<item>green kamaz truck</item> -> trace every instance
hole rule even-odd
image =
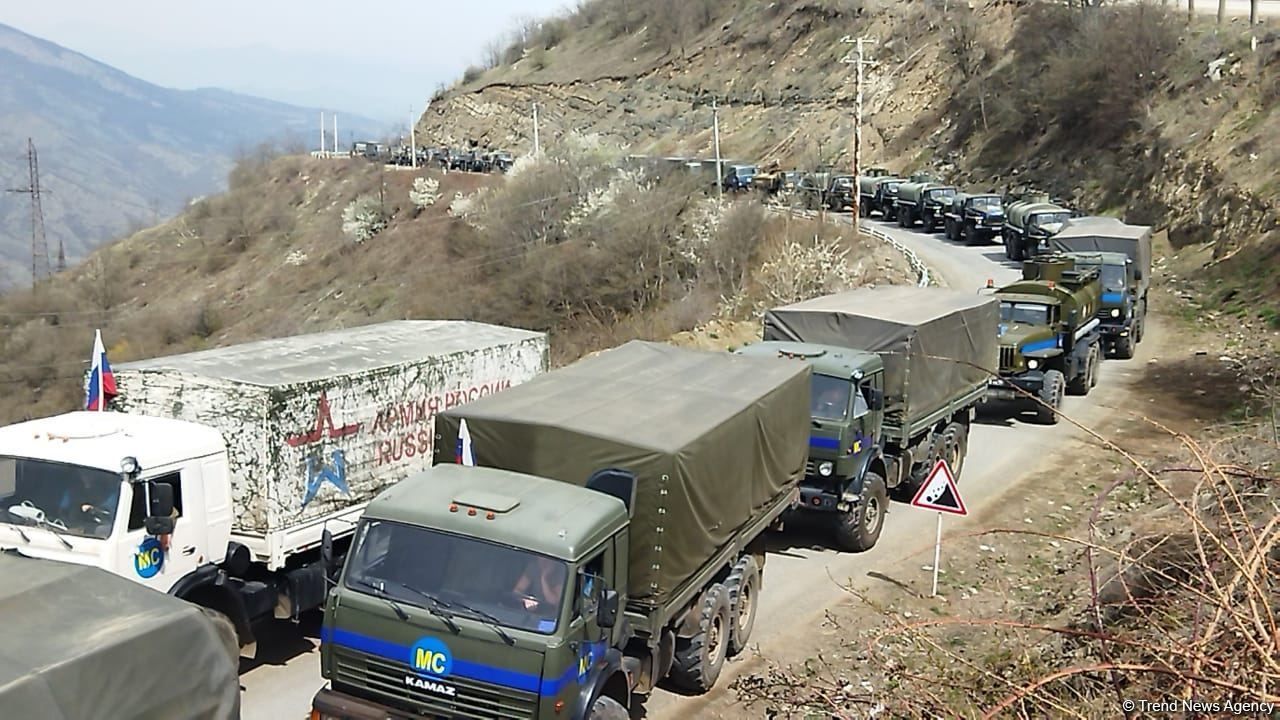
[[[313,717],[365,719],[439,717],[623,720],[635,698],[645,696],[664,678],[688,692],[704,693],[715,684],[727,657],[745,649],[754,625],[765,557],[764,532],[796,504],[809,438],[809,366],[634,341],[446,412],[436,419],[436,465],[384,492],[368,506],[324,615],[321,672],[330,683],[313,700]]]
[[[1073,260],[1059,255],[1044,255],[1024,263],[1022,280],[998,289],[994,294],[1000,301],[999,350],[999,378],[991,383],[990,399],[1025,402],[1027,392],[1041,401],[1034,404],[1037,418],[1042,423],[1057,424],[1064,394],[1087,395],[1096,384],[1102,356],[1098,312],[1101,302],[1101,286],[1097,268],[1077,268]]]
[[[1006,258],[1017,261],[1033,258],[1045,244],[1047,239],[1062,229],[1063,225],[1071,218],[1072,213],[1069,209],[1048,201],[1047,196],[1041,196],[1017,201],[1007,206],[1005,219],[1002,229],[1002,241]]]
[[[1150,226],[1130,225],[1112,217],[1089,216],[1069,220],[1059,232],[1049,238],[1048,248],[1072,258],[1078,267],[1098,267],[1102,286],[1101,305],[1098,315],[1105,348],[1110,357],[1129,360],[1144,336],[1151,273],[1153,230]]]
[[[771,310],[764,316],[764,341],[741,348],[737,353],[796,360],[812,368],[812,405],[809,419],[809,459],[801,486],[801,510],[832,515],[837,543],[848,551],[866,551],[879,540],[888,493],[901,500],[910,500],[939,459],[946,459],[954,475],[959,478],[967,450],[970,423],[997,366],[998,303],[993,298],[938,288],[887,287],[849,291]]]

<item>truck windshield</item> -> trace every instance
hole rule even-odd
[[[1100,276],[1101,282],[1105,291],[1118,292],[1126,289],[1126,274],[1124,266],[1111,264],[1103,264],[1100,268]]]
[[[828,376],[813,374],[811,378],[811,416],[819,419],[840,421],[848,418],[852,384],[849,380]]]
[[[57,532],[82,537],[104,539],[110,536],[119,505],[121,478],[115,473],[98,469],[34,459],[0,456],[0,522],[24,525],[36,525],[55,528]]]
[[[1033,216],[1029,224],[1032,228],[1041,229],[1056,229],[1050,226],[1059,225],[1068,221],[1071,215],[1067,212],[1056,212],[1054,213],[1042,213]]]
[[[1000,209],[1002,204],[1000,198],[996,197],[978,197],[970,200],[970,206],[975,209],[983,211],[988,211]]]
[[[428,595],[448,604],[450,612],[487,621],[486,614],[504,626],[548,635],[556,631],[568,578],[567,563],[550,557],[482,540],[390,521],[366,520],[362,524],[347,564],[346,587],[367,594],[371,585],[398,602],[429,608]]]
[[[1035,303],[1025,303],[1001,302],[1001,322],[1006,323],[1036,325],[1049,325],[1050,308],[1046,305]]]
[[[941,189],[937,189],[926,191],[926,198],[933,200],[939,200],[951,198],[955,196],[956,192],[955,188],[945,188]]]

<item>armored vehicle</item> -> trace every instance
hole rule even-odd
[[[634,341],[440,415],[435,466],[378,496],[363,515],[352,550],[324,615],[320,670],[330,683],[312,702],[319,717],[380,718],[407,716],[613,720],[627,717],[634,696],[645,696],[663,679],[691,693],[705,693],[716,683],[727,657],[745,649],[754,624],[765,554],[763,533],[796,503],[809,437],[809,370],[807,366]]]
[[[1023,280],[998,289],[994,294],[1000,301],[1000,378],[992,383],[991,398],[997,400],[1026,401],[1027,397],[1020,390],[1038,398],[1043,404],[1035,403],[1037,418],[1041,423],[1056,424],[1064,394],[1087,395],[1096,384],[1102,355],[1098,313],[1101,301],[1101,287],[1097,268],[1077,268],[1071,259],[1060,255],[1043,255],[1024,263]]]
[[[1070,219],[1063,228],[1049,239],[1049,247],[1055,251],[1067,253],[1076,259],[1077,265],[1091,265],[1099,267],[1103,288],[1100,314],[1101,328],[1108,352],[1113,357],[1127,359],[1133,357],[1135,346],[1143,339],[1151,270],[1153,232],[1152,227],[1126,224],[1115,218],[1090,216]]]
[[[768,356],[808,364],[812,369],[812,405],[809,419],[809,459],[801,486],[802,510],[832,515],[837,543],[848,551],[864,551],[875,545],[881,532],[887,495],[909,501],[938,460],[945,459],[958,478],[967,450],[970,423],[997,366],[998,303],[989,297],[939,288],[885,287],[854,290],[768,311],[764,320],[763,342],[740,348],[739,354]]]
[[[1006,215],[1002,230],[1002,241],[1007,259],[1018,261],[1033,258],[1049,237],[1058,232],[1071,217],[1072,213],[1068,208],[1047,201],[1047,195],[1038,198],[1013,202],[1006,209]]]
[[[944,233],[951,242],[963,242],[970,246],[988,242],[1001,232],[1004,220],[1004,212],[1001,196],[992,193],[982,194],[957,193],[944,213]]]
[[[933,232],[943,218],[944,212],[957,192],[956,187],[929,181],[903,183],[899,188],[896,204],[898,208],[897,220],[900,227],[911,228],[918,222],[923,224],[925,232]]]
[[[759,173],[751,178],[751,187],[756,190],[768,194],[794,191],[803,174],[797,170],[773,170],[768,172]]]

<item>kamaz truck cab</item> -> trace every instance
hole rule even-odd
[[[1037,420],[1049,424],[1057,423],[1064,394],[1087,395],[1097,382],[1101,356],[1099,309],[1101,290],[1097,268],[1077,269],[1072,260],[1056,256],[1043,256],[1024,264],[1024,279],[994,291],[1000,301],[999,354],[999,378],[992,382],[990,398],[1000,400],[1026,400],[1025,392],[1039,399],[1035,406]]]
[[[627,590],[628,510],[619,498],[566,483],[490,468],[439,465],[390,489],[367,507],[335,591],[330,596],[322,629],[321,672],[332,684],[315,697],[313,717],[336,720],[386,718],[390,709],[445,717],[588,718],[603,664],[617,667],[623,659],[615,644],[624,637],[617,598]]]
[[[871,549],[881,533],[886,502],[882,496],[871,497],[868,502],[859,503],[868,469],[884,479],[885,473],[883,454],[885,435],[882,431],[884,415],[884,363],[877,354],[831,346],[803,343],[767,341],[747,345],[734,352],[741,355],[786,358],[807,362],[811,368],[811,425],[808,460],[801,486],[801,505],[804,509],[839,513],[837,535],[841,545],[856,551]]]

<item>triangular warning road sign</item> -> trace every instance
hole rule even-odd
[[[962,500],[952,473],[944,460],[939,460],[911,502],[912,506],[964,516],[967,515],[967,510]]]

